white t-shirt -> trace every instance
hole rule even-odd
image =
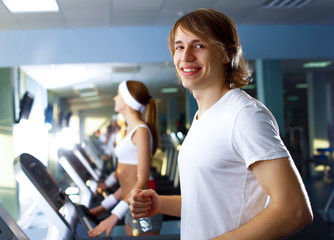
[[[200,119],[196,119],[196,113],[191,127],[181,147],[178,159],[180,174],[180,180],[182,200],[181,217],[181,240],[202,240],[212,238],[239,227],[248,221],[265,208],[268,196],[258,183],[254,175],[248,168],[251,164],[259,160],[267,160],[290,156],[288,151],[280,138],[277,123],[273,116],[264,105],[241,90],[233,89],[228,92],[200,117]]]

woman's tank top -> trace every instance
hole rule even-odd
[[[138,165],[138,153],[136,145],[131,140],[133,135],[138,128],[142,127],[147,128],[150,134],[150,152],[152,149],[153,145],[153,141],[152,136],[150,130],[148,126],[144,124],[139,124],[141,125],[138,125],[129,132],[119,143],[116,147],[115,149],[115,153],[117,158],[120,163],[134,165]]]

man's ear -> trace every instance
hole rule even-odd
[[[223,63],[226,64],[230,62],[229,56],[228,56],[227,52],[224,52],[223,57]]]
[[[223,64],[226,64],[230,62],[229,56],[228,55],[226,51],[224,51],[222,56],[223,58]]]

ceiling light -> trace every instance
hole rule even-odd
[[[309,86],[308,85],[307,83],[298,83],[300,84],[296,84],[295,87],[295,88],[300,89],[305,89]]]
[[[320,61],[318,62],[310,62],[303,64],[303,67],[306,68],[324,68],[332,64],[332,62],[330,61]]]
[[[161,91],[161,93],[174,93],[178,92],[178,88],[162,88]]]
[[[292,102],[293,101],[294,102],[299,100],[299,97],[297,96],[289,96],[288,98],[287,96],[287,101],[291,101]]]
[[[57,3],[56,0],[3,0],[3,2],[6,6],[12,13],[33,12],[55,12],[59,11],[59,8]]]
[[[301,8],[307,5],[313,1],[314,0],[267,0],[262,6],[262,8]]]
[[[73,89],[76,90],[80,91],[80,90],[95,89],[95,85],[92,83],[81,83],[83,84],[78,84],[73,86]]]
[[[80,93],[80,97],[84,98],[87,97],[97,96],[97,92],[96,91],[92,91],[90,92],[86,92]]]
[[[313,1],[314,0],[303,0],[305,1],[301,1],[301,3],[294,5],[296,6],[292,6],[290,7],[301,8],[307,5]]]
[[[83,98],[84,101],[87,102],[97,101],[101,99],[97,96],[96,96],[94,97]]]
[[[270,1],[266,1],[262,6],[264,8],[272,8],[277,5],[280,1],[281,0],[268,0]]]

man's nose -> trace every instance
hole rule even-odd
[[[196,58],[195,57],[191,48],[189,47],[188,47],[184,49],[182,56],[182,60],[188,62],[192,61]]]

